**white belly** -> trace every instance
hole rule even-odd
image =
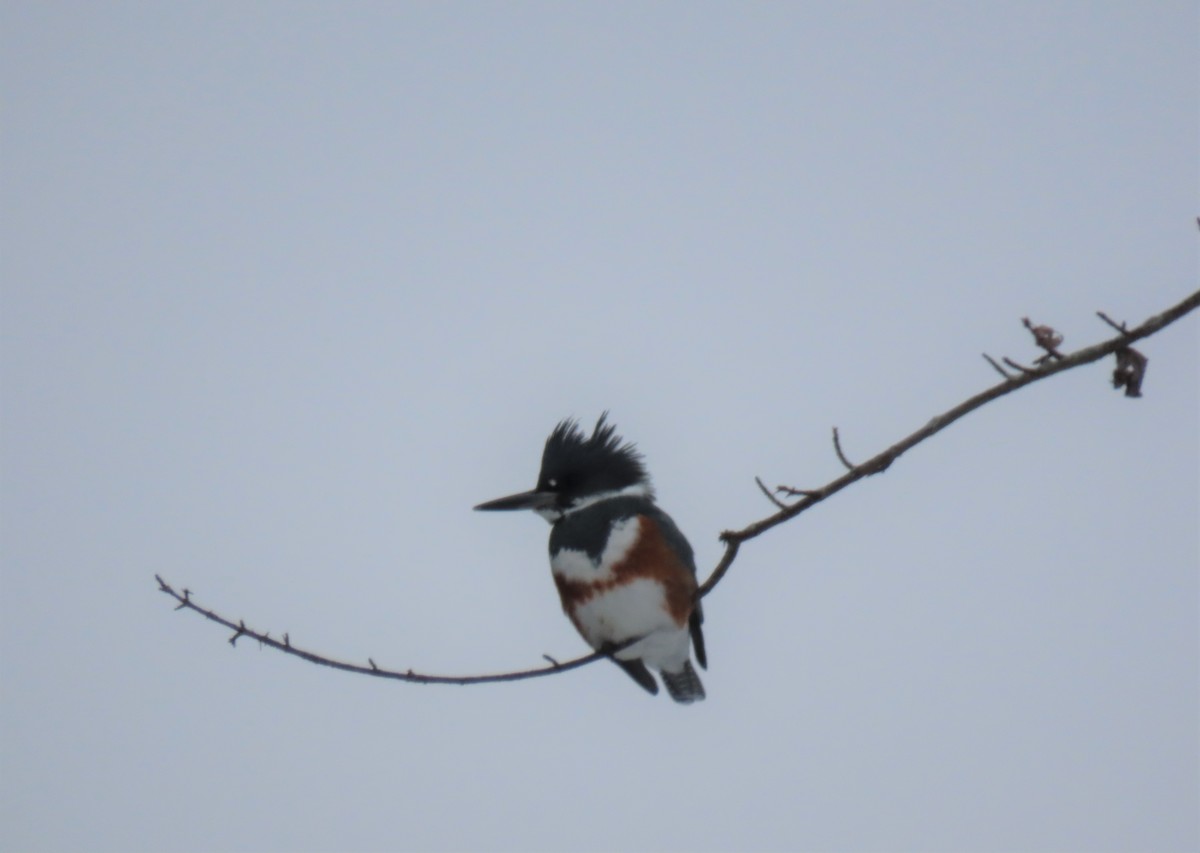
[[[689,657],[689,635],[686,627],[678,627],[666,609],[662,588],[656,581],[639,579],[630,583],[600,593],[575,608],[574,619],[580,631],[591,646],[598,649],[608,643],[619,643],[635,637],[644,638],[616,654],[619,659],[640,659],[654,668],[678,671]]]

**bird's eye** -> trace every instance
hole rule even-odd
[[[557,488],[558,482],[556,478],[550,478],[548,481],[548,486],[551,488]]]

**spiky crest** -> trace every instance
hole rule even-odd
[[[577,419],[565,419],[558,424],[546,441],[538,483],[538,489],[558,492],[561,497],[560,504],[565,508],[581,498],[607,492],[615,492],[642,483],[649,487],[649,479],[641,455],[633,443],[626,442],[617,434],[615,425],[607,422],[608,412],[603,412],[589,437],[581,428]]]

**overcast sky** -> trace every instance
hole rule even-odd
[[[1142,400],[1111,390],[1109,362],[1070,372],[993,403],[811,512],[747,545],[707,601],[708,700],[690,708],[648,696],[611,664],[518,684],[428,688],[339,673],[241,642],[157,592],[155,572],[227,616],[336,657],[445,674],[505,671],[587,651],[560,610],[546,560],[547,525],[533,515],[472,513],[474,503],[533,486],[544,437],[561,417],[610,417],[645,454],[663,505],[693,542],[704,576],[720,556],[719,533],[770,513],[752,478],[813,488],[842,473],[828,437],[837,424],[848,456],[863,460],[999,378],[980,355],[1035,357],[1022,316],[1056,327],[1072,350],[1109,336],[1094,311],[1137,323],[1196,290],[1200,201],[1200,15],[1194,2],[786,3],[10,3],[0,5],[2,471],[0,619],[0,848],[7,850],[706,850],[1178,851],[1200,848],[1200,321],[1192,315],[1138,346],[1151,359]]]

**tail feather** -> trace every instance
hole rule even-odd
[[[690,660],[685,662],[683,669],[679,673],[661,672],[662,679],[671,698],[677,702],[686,704],[705,699],[705,690]]]
[[[636,682],[652,695],[657,695],[658,687],[654,677],[640,659],[630,660],[623,660],[612,657],[611,659],[627,673]]]
[[[697,602],[689,619],[689,627],[695,655],[701,668],[707,669],[707,662],[705,644],[702,629],[704,619],[700,604]]]

